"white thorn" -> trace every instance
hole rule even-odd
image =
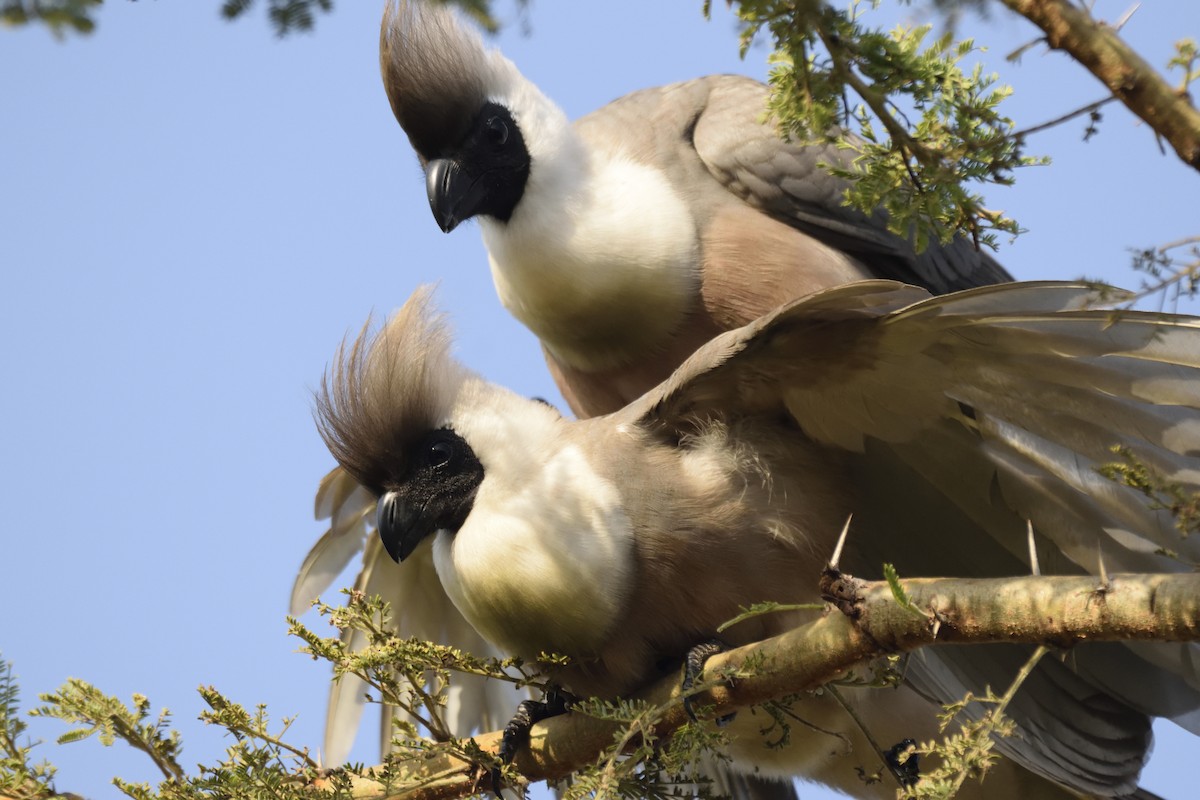
[[[1114,32],[1119,32],[1122,28],[1139,9],[1141,4],[1139,2],[1134,4],[1111,26]]]
[[[1031,574],[1036,577],[1041,575],[1039,562],[1036,549],[1033,525],[1031,520],[1027,520],[1027,537],[1029,556],[1031,568]]]
[[[833,554],[829,562],[829,569],[833,570],[837,570],[844,544],[847,538],[853,516],[852,513],[847,519],[840,534]]]
[[[1102,549],[1098,549],[1098,559],[1099,575],[1102,588],[1108,588],[1109,582],[1104,561]]]

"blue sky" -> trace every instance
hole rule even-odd
[[[260,15],[232,25],[218,19],[218,1],[111,3],[101,7],[95,36],[57,41],[41,28],[0,31],[0,137],[6,158],[0,168],[0,323],[6,389],[0,395],[0,497],[9,515],[1,533],[6,613],[0,620],[0,652],[15,665],[27,702],[76,675],[126,699],[135,690],[172,709],[185,738],[184,762],[211,761],[227,743],[194,720],[202,706],[194,688],[210,682],[243,703],[267,702],[275,715],[298,715],[291,739],[318,747],[328,676],[284,635],[287,597],[295,570],[320,529],[311,517],[315,484],[332,464],[311,422],[311,392],[344,333],[399,305],[422,282],[441,281],[440,300],[457,323],[459,357],[478,371],[525,394],[557,398],[533,338],[506,314],[494,297],[479,236],[470,224],[446,237],[429,214],[421,172],[383,97],[377,63],[379,2],[340,2],[311,34],[276,40]],[[1197,233],[1200,181],[1123,109],[1109,105],[1099,136],[1083,145],[1079,121],[1032,139],[1029,151],[1052,154],[1054,166],[1023,172],[1015,189],[988,193],[988,205],[1005,209],[1031,230],[998,256],[1018,278],[1070,278],[1085,274],[1131,285],[1126,248],[1159,244]],[[496,41],[573,118],[633,89],[720,71],[765,75],[765,49],[738,61],[735,29],[721,2],[706,23],[697,2],[532,4],[527,35],[514,23]],[[1018,91],[1007,107],[1024,128],[1104,96],[1102,87],[1063,57],[1034,48],[1013,68],[1002,57],[1035,35],[1029,25],[1001,16],[966,27],[992,49],[983,57]],[[118,796],[108,778],[155,779],[144,756],[88,742],[39,750],[61,767],[59,788],[102,798]],[[1200,34],[1200,6],[1148,4],[1124,31],[1151,63],[1165,64],[1175,38]],[[1189,797],[1199,742],[1164,724],[1144,784],[1168,798]],[[38,721],[32,732],[50,743],[64,728]],[[1097,14],[1115,19],[1126,6],[1099,0]],[[370,760],[372,735],[356,754]],[[512,5],[501,3],[499,13],[514,22]]]

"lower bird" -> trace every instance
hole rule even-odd
[[[1114,460],[1113,446],[1187,491],[1200,490],[1200,319],[1184,316],[1099,309],[1093,287],[1056,283],[1009,284],[932,297],[923,290],[883,280],[841,286],[792,303],[702,346],[668,380],[619,412],[578,422],[482,379],[449,357],[449,330],[422,289],[376,334],[365,333],[339,352],[316,402],[319,430],[339,465],[378,502],[378,541],[396,561],[431,560],[438,577],[408,603],[450,606],[492,647],[533,660],[540,652],[564,653],[573,661],[550,676],[576,695],[614,697],[633,692],[751,603],[814,601],[816,579],[847,517],[855,519],[844,566],[870,578],[889,560],[905,575],[1002,576],[1030,571],[1026,524],[1032,521],[1042,571],[1067,574],[1109,571],[1173,572],[1200,560],[1200,537],[1181,538],[1170,515],[1137,491],[1101,476],[1096,467]],[[1091,644],[1075,648],[1069,663],[1043,658],[1007,710],[1019,733],[997,744],[1012,759],[970,797],[1152,797],[1136,784],[1151,745],[1150,718],[1161,715],[1200,732],[1200,648],[1195,644]],[[910,661],[900,689],[850,692],[862,724],[884,743],[929,735],[936,704],[1011,682],[1028,653],[1019,646],[937,647]],[[864,785],[859,770],[876,771],[861,730],[831,699],[807,698],[789,746],[767,749],[754,719],[746,714],[730,728],[730,752],[739,770],[818,781],[859,797],[890,797],[894,787]],[[758,616],[723,635],[731,645],[769,636],[797,623],[795,615]]]

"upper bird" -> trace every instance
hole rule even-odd
[[[855,519],[843,565],[872,577],[890,560],[906,575],[1000,576],[1029,572],[1025,520],[1032,520],[1042,569],[1058,574],[1110,571],[1181,572],[1200,559],[1200,537],[1181,538],[1171,515],[1139,492],[1098,475],[1115,444],[1189,491],[1200,490],[1200,321],[1193,317],[1088,309],[1098,293],[1070,284],[1010,284],[934,297],[911,286],[876,280],[835,288],[791,304],[703,346],[664,383],[615,414],[576,422],[481,379],[450,358],[447,329],[421,291],[375,337],[365,335],[339,354],[317,400],[320,432],[341,466],[379,502],[378,537],[395,560],[433,560],[439,582],[415,603],[452,604],[488,642],[531,662],[542,651],[573,658],[555,677],[576,694],[613,697],[637,688],[752,603],[815,601],[816,579],[848,514]],[[983,785],[983,797],[1064,798],[1057,785],[1087,797],[1132,797],[1151,738],[1148,715],[1166,716],[1200,733],[1200,645],[1087,643],[1073,648],[1069,660],[1042,659],[1005,711],[1019,733],[996,744],[1049,784],[1019,770]],[[930,735],[936,704],[1012,683],[1029,649],[996,645],[931,648],[908,661],[902,689],[846,691],[864,723],[883,744]],[[871,752],[855,722],[827,695],[800,699],[789,745],[767,748],[760,721],[745,715],[734,725],[733,755],[740,768],[816,779],[860,797],[891,797],[895,787],[863,785],[859,766],[872,773]],[[758,639],[795,623],[793,612],[754,618],[721,634],[731,645]]]
[[[846,181],[832,177],[819,162],[848,164],[848,155],[833,146],[801,146],[784,141],[765,113],[768,87],[747,77],[719,75],[631,93],[571,124],[563,112],[498,51],[485,48],[478,34],[443,5],[406,0],[386,5],[381,32],[381,71],[390,104],[425,170],[430,204],[438,224],[447,232],[471,217],[479,220],[496,288],[503,305],[540,338],[554,378],[571,408],[581,417],[615,411],[667,377],[690,353],[719,332],[744,325],[786,301],[853,280],[882,277],[920,286],[935,294],[1012,279],[997,263],[963,239],[916,254],[910,242],[887,231],[883,211],[867,217],[841,204]]]

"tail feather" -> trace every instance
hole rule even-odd
[[[1200,319],[1160,314],[1087,309],[1096,296],[1072,287],[1008,285],[935,298],[885,318],[882,339],[862,339],[874,357],[850,380],[859,381],[862,403],[846,402],[830,413],[818,412],[807,396],[792,405],[801,425],[849,443],[864,433],[879,440],[869,459],[888,449],[1006,551],[1015,564],[1027,563],[1024,520],[1033,521],[1041,551],[1057,556],[1048,572],[1120,572],[1178,572],[1200,561],[1200,536],[1182,537],[1173,515],[1137,490],[1101,475],[1100,466],[1123,460],[1111,449],[1117,446],[1185,492],[1200,492]],[[1044,658],[1008,709],[1021,733],[998,745],[1031,769],[1066,785],[1101,796],[1153,797],[1136,789],[1136,780],[1151,741],[1148,714],[1193,724],[1200,715],[1200,645],[1193,643],[1107,643],[1074,648],[1066,664]],[[989,648],[939,648],[911,661],[910,680],[923,691],[944,701],[1011,681],[1020,662]],[[867,409],[856,430],[846,424],[856,409]],[[925,548],[908,540],[914,529],[903,528],[907,550]],[[928,423],[918,436],[911,435],[922,414]],[[920,570],[920,555],[909,558],[907,568]],[[910,415],[905,425],[893,425],[896,413]],[[934,424],[927,409],[938,409],[943,421]],[[935,538],[928,547],[946,549],[947,541]],[[872,403],[887,401],[889,408],[877,413]]]

